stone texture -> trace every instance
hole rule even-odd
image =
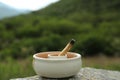
[[[114,71],[108,70],[98,69],[86,67],[87,68],[82,68],[78,74],[72,77],[59,79],[53,79],[41,77],[37,75],[35,76],[27,77],[23,78],[9,79],[12,80],[120,80],[120,72],[118,71]]]

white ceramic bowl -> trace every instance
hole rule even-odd
[[[67,55],[67,59],[50,59],[48,58],[48,54],[59,54],[59,51],[54,51],[52,52],[43,52],[35,54],[33,56],[34,60],[33,58],[33,67],[37,75],[38,73],[38,75],[43,77],[56,78],[61,78],[73,76],[77,74],[80,70],[82,65],[81,59],[81,55],[77,53],[72,52],[68,52]]]

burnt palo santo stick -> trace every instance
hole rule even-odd
[[[65,56],[70,49],[71,49],[75,42],[75,41],[76,40],[72,39],[61,52],[60,52],[58,56]]]

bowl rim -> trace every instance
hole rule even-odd
[[[77,55],[76,56],[76,57],[64,59],[50,59],[38,57],[37,54],[44,53],[59,52],[61,51],[47,51],[45,52],[40,52],[33,55],[33,58],[38,60],[45,61],[67,61],[72,60],[81,59],[81,54],[74,52],[69,52],[69,53]]]

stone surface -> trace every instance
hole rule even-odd
[[[79,73],[75,76],[67,78],[57,79],[53,79],[41,77],[37,75],[35,76],[27,77],[23,78],[9,79],[12,80],[120,80],[120,72],[118,71],[112,71],[108,70],[98,69],[86,67],[87,68],[82,68]]]

